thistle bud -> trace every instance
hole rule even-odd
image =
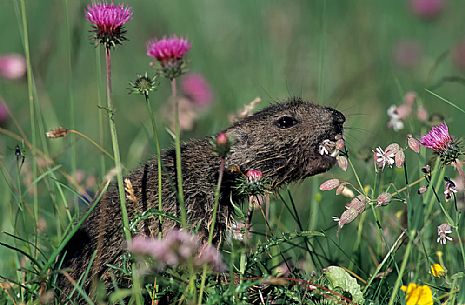
[[[221,132],[215,137],[214,148],[215,152],[221,157],[226,157],[230,150],[230,142],[225,132]]]

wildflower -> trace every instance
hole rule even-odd
[[[86,7],[86,18],[93,26],[93,31],[95,34],[94,38],[97,43],[104,44],[106,48],[111,48],[127,39],[123,36],[126,32],[123,27],[131,19],[133,14],[132,9],[121,4],[117,5],[112,3],[111,4],[103,2],[101,3],[94,3]]]
[[[318,150],[320,155],[332,155],[330,156],[335,157],[337,156],[339,152],[336,148],[336,143],[327,139],[326,139],[319,145],[319,149]]]
[[[219,272],[223,272],[227,269],[226,266],[222,260],[221,256],[217,249],[210,244],[204,244],[200,250],[199,254],[195,261],[195,265],[202,266],[210,266],[214,271]]]
[[[417,16],[426,20],[430,20],[433,19],[438,16],[442,12],[444,8],[445,2],[444,0],[410,0],[410,8],[413,14],[417,15]]]
[[[191,43],[187,39],[183,38],[179,38],[175,35],[169,37],[165,37],[159,40],[155,39],[148,42],[147,47],[147,55],[154,58],[160,62],[161,68],[166,78],[172,80],[179,76],[183,73],[183,68],[184,63],[183,58],[187,52],[191,49]]]
[[[449,134],[448,128],[445,121],[438,125],[433,127],[427,134],[421,137],[420,144],[432,150],[436,154],[440,157],[444,164],[449,164],[456,161],[457,158],[462,154],[463,154],[461,145],[459,141],[455,141]]]
[[[346,171],[348,167],[348,161],[347,157],[339,155],[339,156],[336,157],[337,162],[339,167],[340,168],[344,171]]]
[[[321,184],[319,188],[321,191],[325,191],[332,190],[336,188],[340,185],[340,183],[339,179],[329,179]]]
[[[384,151],[381,147],[377,147],[375,152],[373,150],[374,156],[375,164],[378,169],[384,170],[384,169],[387,164],[390,168],[395,162],[394,158],[395,154],[391,151]]]
[[[208,105],[212,102],[213,98],[212,91],[209,84],[201,74],[195,74],[191,73],[193,74],[188,74],[183,77],[181,84],[181,88],[186,97],[196,105],[200,106],[204,106]]]
[[[196,235],[183,231],[173,230],[168,232],[165,238],[161,239],[153,239],[141,237],[135,237],[129,247],[130,251],[138,254],[150,256],[157,261],[157,265],[161,270],[166,266],[171,266],[173,267],[185,265],[192,262],[195,267],[209,266],[214,270],[219,272],[225,270],[224,265],[221,260],[221,256],[214,247],[208,244],[201,244],[200,240]]]
[[[435,277],[437,278],[445,276],[445,275],[447,272],[445,268],[442,265],[438,264],[434,264],[432,265],[431,266],[431,274]]]
[[[383,206],[388,205],[392,198],[392,195],[390,193],[384,192],[379,195],[377,199],[377,206]]]
[[[417,108],[417,114],[416,112],[417,118],[420,122],[426,122],[428,118],[428,113],[426,109],[423,105],[419,105]]]
[[[393,51],[393,60],[395,64],[401,68],[410,69],[417,67],[420,62],[422,55],[422,49],[420,45],[417,41],[411,40],[407,40],[405,41],[400,41],[394,46]]]
[[[426,192],[427,190],[427,186],[422,186],[417,190],[419,191],[417,191],[419,195],[420,195]]]
[[[345,182],[341,183],[340,184],[336,190],[336,195],[342,195],[349,198],[353,198],[354,197],[354,193],[351,189],[346,186],[348,184]]]
[[[137,79],[133,82],[130,82],[130,93],[143,95],[146,97],[148,97],[149,92],[153,91],[157,89],[158,89],[159,83],[158,75],[154,75],[152,78],[148,76],[146,72],[145,75],[138,75]]]
[[[452,180],[447,177],[444,177],[445,182],[444,191],[445,198],[446,202],[450,200],[455,192],[456,194],[457,192],[456,186],[455,184]]]
[[[409,148],[413,151],[417,153],[419,153],[420,147],[420,141],[419,141],[410,134],[408,134],[407,137],[407,141]]]
[[[446,235],[452,233],[452,230],[450,225],[446,223],[445,223],[438,226],[438,235],[437,242],[441,244],[445,245],[447,241],[452,241],[452,238]]]
[[[25,75],[26,71],[26,62],[23,56],[18,54],[8,54],[0,56],[0,76],[6,79],[13,80],[19,79]]]
[[[246,172],[246,176],[249,183],[258,183],[261,179],[263,175],[261,171],[259,170],[251,169]]]
[[[394,131],[398,131],[404,128],[404,124],[399,115],[397,106],[395,105],[393,105],[389,107],[387,111],[387,114],[389,118],[388,125],[387,123],[388,128],[392,128]]]
[[[225,132],[220,132],[216,137],[216,138],[213,144],[214,148],[214,151],[221,157],[226,157],[230,150],[231,144],[227,135]]]
[[[406,304],[409,305],[433,305],[432,295],[432,291],[430,287],[426,285],[418,285],[414,283],[410,283],[408,286],[402,285],[400,289],[405,292],[406,292]]]
[[[398,168],[402,167],[405,161],[405,155],[403,151],[404,150],[400,148],[395,154],[395,163]]]
[[[342,214],[340,217],[333,217],[334,221],[338,222],[339,229],[343,229],[341,228],[346,224],[351,223],[356,218],[365,210],[366,206],[366,197],[362,195],[356,196],[358,197],[353,198],[351,202],[346,205],[346,209]]]
[[[7,124],[10,117],[8,108],[6,103],[0,98],[0,126],[1,128],[5,128]]]
[[[45,133],[48,138],[55,138],[64,137],[69,133],[69,129],[64,128],[60,127],[59,128],[53,129]]]

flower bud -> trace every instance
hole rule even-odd
[[[65,128],[59,127],[60,128],[53,129],[47,132],[46,135],[49,138],[54,138],[65,137],[69,132],[69,130]]]
[[[214,144],[214,149],[219,156],[222,157],[226,157],[230,150],[230,143],[228,138],[225,132],[220,132],[216,137]]]
[[[348,161],[347,157],[343,156],[337,156],[336,158],[338,165],[343,171],[347,171],[348,165]]]
[[[390,193],[384,192],[379,195],[377,199],[377,206],[384,206],[388,205],[392,198],[392,195]]]
[[[417,153],[419,153],[420,149],[420,141],[419,141],[410,134],[408,134],[407,137],[407,141],[409,148],[413,151]]]

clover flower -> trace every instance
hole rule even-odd
[[[438,235],[437,242],[441,244],[445,245],[447,241],[452,241],[452,238],[446,235],[452,233],[452,230],[450,225],[446,223],[445,223],[438,226]]]
[[[165,37],[161,39],[157,40],[157,39],[152,40],[147,43],[147,55],[154,58],[159,61],[162,71],[166,78],[172,80],[182,74],[184,69],[184,63],[183,58],[187,52],[191,49],[191,43],[187,39],[174,35],[170,37]]]
[[[186,265],[192,263],[194,267],[198,267],[209,266],[213,271],[221,272],[226,269],[219,252],[211,244],[202,243],[199,237],[188,232],[177,230],[169,231],[164,239],[154,239],[142,237],[135,237],[129,247],[129,251],[139,254],[148,256],[156,260],[158,269],[162,270],[166,266],[170,266],[174,267]]]
[[[433,127],[427,134],[421,137],[420,141],[421,145],[432,150],[436,154],[440,157],[444,164],[449,164],[456,161],[459,156],[463,154],[462,148],[460,142],[453,139],[453,138],[449,133],[448,127],[444,121],[438,125]]]
[[[408,286],[402,285],[400,289],[406,293],[406,304],[409,305],[433,305],[432,292],[431,288],[429,286],[425,285],[418,285],[414,283],[409,283]]]

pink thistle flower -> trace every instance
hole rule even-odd
[[[182,90],[187,97],[195,104],[199,106],[204,106],[208,105],[212,102],[213,98],[212,90],[211,90],[210,86],[203,76],[199,74],[186,74],[182,80],[181,85]]]
[[[448,147],[453,141],[452,137],[449,134],[448,128],[445,122],[443,122],[437,126],[435,126],[425,135],[421,137],[420,141],[421,145],[422,145],[436,152],[440,152],[445,151]]]
[[[246,172],[246,176],[249,183],[256,183],[260,181],[263,175],[261,171],[259,170],[251,169]]]
[[[166,78],[172,80],[182,74],[184,69],[183,68],[184,63],[183,58],[186,54],[191,48],[191,43],[187,39],[178,37],[174,35],[170,37],[165,37],[159,40],[155,39],[148,42],[147,45],[147,55],[154,58],[159,61],[163,72]]]
[[[95,39],[99,42],[106,45],[106,47],[111,47],[121,43],[122,41],[126,40],[124,36],[125,31],[123,27],[127,22],[131,20],[133,13],[131,8],[119,3],[119,5],[102,2],[103,3],[95,3],[88,5],[85,12],[87,20],[93,25],[95,34]]]
[[[410,8],[413,13],[421,18],[429,20],[434,18],[438,16],[443,10],[444,9],[445,1],[443,0],[410,0]]]
[[[182,59],[187,52],[191,49],[191,43],[187,39],[183,38],[179,38],[175,35],[169,37],[165,37],[159,40],[155,39],[151,41],[147,44],[147,55],[152,57],[156,59],[161,62],[164,62],[172,60],[178,60]]]
[[[6,79],[13,80],[19,79],[25,75],[26,71],[26,62],[23,56],[18,54],[8,54],[0,56],[0,76]]]

